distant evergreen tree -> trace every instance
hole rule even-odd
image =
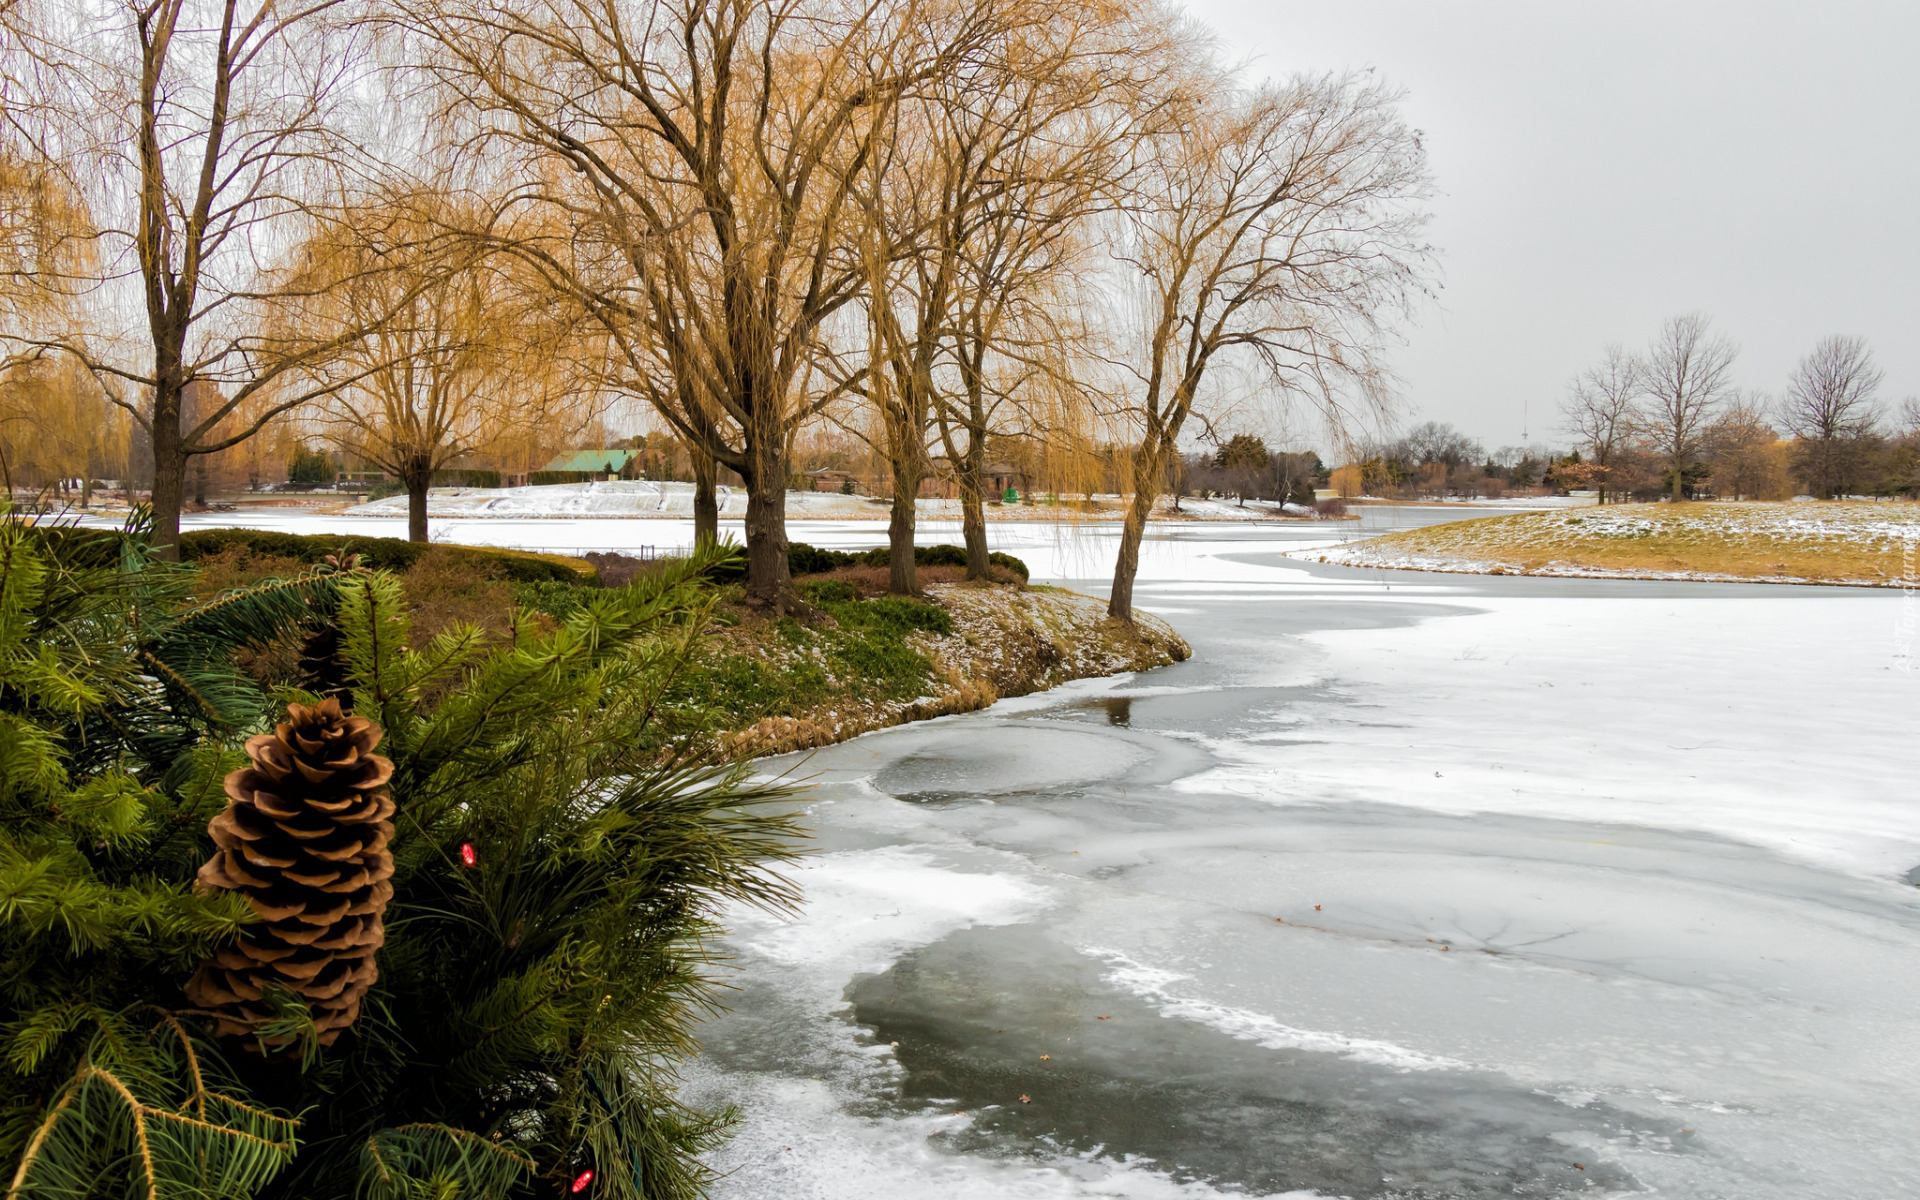
[[[302,484],[331,484],[336,479],[336,470],[330,456],[323,451],[312,450],[304,445],[297,445],[289,461],[288,470],[289,481]]]

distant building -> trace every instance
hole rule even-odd
[[[618,479],[630,480],[639,477],[644,452],[632,449],[587,449],[566,452],[556,456],[536,471],[536,475],[558,475],[576,477],[565,481],[613,480]]]
[[[923,497],[950,499],[959,496],[952,465],[945,456],[936,456],[931,461],[932,471],[922,480],[919,494]],[[998,500],[1009,487],[1014,487],[1019,471],[1012,463],[992,462],[983,466],[983,500]]]
[[[804,477],[808,482],[808,490],[815,492],[841,493],[849,491],[848,484],[852,483],[851,494],[860,494],[864,492],[857,477],[847,471],[829,468],[824,468],[806,472]]]

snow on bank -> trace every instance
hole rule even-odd
[[[610,481],[503,488],[434,488],[428,494],[429,518],[530,518],[627,517],[690,518],[693,514],[693,485],[689,483],[614,480]],[[885,508],[863,497],[830,493],[789,491],[788,498],[789,517],[824,519],[854,519],[886,515]],[[405,518],[408,511],[408,497],[401,495],[370,502],[349,510],[353,516]],[[742,519],[746,512],[746,491],[722,485],[715,490],[721,517]]]
[[[1024,696],[1076,680],[1149,670],[1188,658],[1191,648],[1166,622],[1141,612],[1131,627],[1109,619],[1104,601],[1056,588],[1025,589],[945,583],[928,588],[928,595],[950,614],[953,633],[919,635],[917,648],[934,664],[932,690],[910,700],[858,702],[841,695],[811,710],[767,717],[732,735],[727,744],[738,754],[766,755],[825,746],[890,726],[985,708],[1003,697]],[[811,652],[787,638],[769,639],[742,628],[720,636],[738,638],[742,647],[787,669]]]
[[[1808,504],[1708,503],[1684,505],[1629,505],[1570,512],[1542,512],[1398,532],[1339,548],[1294,551],[1296,556],[1345,566],[1474,574],[1517,574],[1570,577],[1910,586],[1920,574],[1920,508],[1904,503]]]

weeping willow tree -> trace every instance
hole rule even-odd
[[[699,580],[721,551],[629,588],[596,590],[564,624],[523,614],[505,642],[459,626],[415,647],[398,579],[343,563],[189,604],[190,569],[156,561],[143,530],[97,534],[0,521],[0,962],[0,1173],[11,1197],[151,1196],[290,1197],[555,1194],[586,1178],[598,1197],[691,1197],[705,1189],[697,1154],[723,1133],[726,1115],[690,1111],[673,1096],[673,1064],[692,1048],[692,1024],[712,1001],[710,935],[723,903],[788,904],[792,893],[770,867],[792,851],[781,791],[751,782],[744,767],[660,755],[652,732],[714,600]],[[201,964],[258,939],[266,913],[240,890],[192,885],[214,848],[205,830],[247,791],[238,743],[280,721],[283,704],[345,709],[390,765],[392,891],[376,976],[349,1022],[327,1021],[293,989],[265,993],[268,1018],[231,1037],[182,991]],[[237,652],[279,639],[302,644],[300,675],[263,689],[236,665]]]
[[[1361,76],[1303,77],[1247,89],[1202,62],[1177,107],[1181,114],[1129,179],[1130,200],[1114,231],[1114,277],[1129,281],[1133,308],[1130,347],[1117,359],[1129,402],[1123,415],[1132,440],[1131,492],[1109,599],[1110,616],[1129,622],[1143,533],[1189,419],[1200,418],[1224,368],[1236,361],[1257,368],[1265,406],[1283,412],[1294,402],[1317,411],[1331,430],[1343,431],[1392,407],[1392,380],[1382,356],[1396,326],[1428,288],[1431,253],[1423,238],[1429,185],[1423,143],[1397,110],[1397,94]]]

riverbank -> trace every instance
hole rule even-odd
[[[1391,533],[1339,548],[1297,552],[1297,556],[1347,566],[1473,574],[1757,582],[1893,587],[1913,586],[1920,576],[1920,506],[1905,502],[1637,504],[1483,518]]]
[[[871,555],[836,554],[795,545],[796,589],[812,610],[806,619],[768,615],[744,604],[738,584],[723,585],[720,602],[679,679],[663,701],[659,748],[713,746],[733,756],[755,756],[825,746],[888,726],[987,707],[1000,698],[1040,691],[1077,679],[1152,669],[1188,658],[1188,646],[1167,623],[1142,613],[1131,626],[1108,619],[1104,601],[1055,587],[1027,586],[1027,565],[1013,557],[995,554],[994,582],[965,582],[957,547],[931,548],[916,573],[921,597],[887,596],[887,568]],[[357,554],[366,565],[392,570],[403,583],[417,646],[454,627],[471,627],[492,642],[515,638],[519,613],[539,623],[566,621],[603,586],[618,586],[657,561],[610,553],[581,557],[466,546],[413,544],[393,539],[209,528],[188,534],[182,550],[200,571],[196,589],[207,598],[259,580],[296,574],[333,555]],[[287,670],[299,647],[288,645],[260,658],[262,679]]]
[[[1190,647],[1166,622],[1139,612],[1132,627],[1108,618],[1104,601],[1059,588],[950,582],[927,585],[924,600],[852,596],[848,584],[830,578],[800,586],[821,615],[811,622],[760,617],[736,608],[732,625],[715,629],[693,680],[737,717],[722,724],[721,742],[731,753],[756,756],[823,747],[890,726],[985,708],[1000,699],[1043,691],[1073,680],[1149,670],[1189,658]]]

